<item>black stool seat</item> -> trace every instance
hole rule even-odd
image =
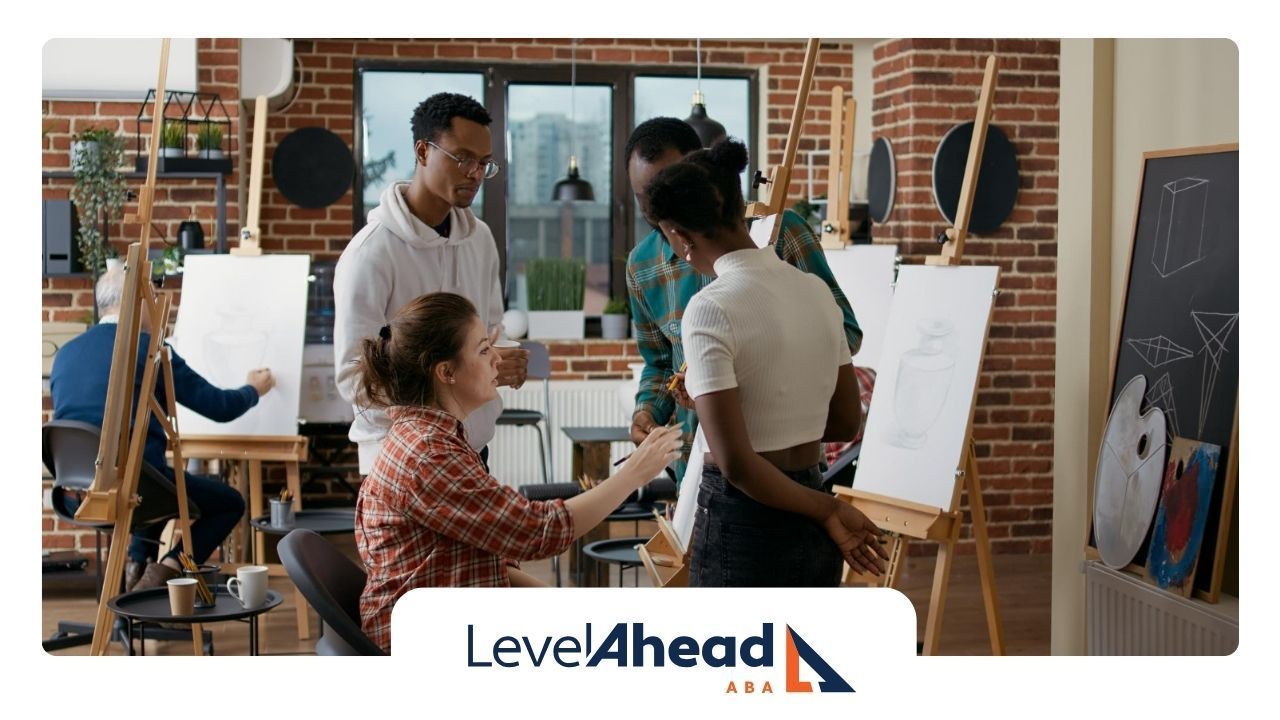
[[[504,409],[495,423],[499,425],[533,425],[544,421],[544,416],[541,412],[532,410],[510,409]]]

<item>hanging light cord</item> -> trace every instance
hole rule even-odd
[[[576,37],[571,44],[571,159],[571,163],[576,165]]]
[[[700,38],[696,38],[696,52],[695,50],[696,57],[697,79],[697,91],[700,96],[701,94],[701,61]]]

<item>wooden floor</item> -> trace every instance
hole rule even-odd
[[[994,561],[1007,655],[1043,655],[1049,653],[1050,629],[1050,556],[996,555]],[[988,637],[975,556],[959,556],[953,563],[941,641],[942,655],[986,655],[991,653]],[[260,618],[260,652],[264,655],[312,655],[320,624],[314,612],[310,613],[312,640],[297,640],[293,588],[285,578],[271,578],[271,588],[282,594],[283,604]],[[42,640],[55,630],[59,620],[92,622],[96,609],[91,590],[46,587],[43,608]],[[930,557],[907,560],[898,587],[916,606],[919,637],[923,637],[934,559]],[[212,633],[216,655],[248,655],[248,625],[232,622],[205,625]],[[147,655],[190,655],[190,641],[148,641],[146,648]],[[525,570],[545,581],[552,580],[549,560],[524,564]],[[59,651],[56,655],[88,655],[88,645]],[[119,644],[113,644],[108,654],[124,654]],[[641,587],[650,585],[642,570],[638,581]],[[562,573],[567,580],[568,560],[562,560]],[[626,586],[633,584],[632,570],[626,573]],[[616,568],[611,576],[616,584]]]

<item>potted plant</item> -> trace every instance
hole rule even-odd
[[[583,305],[585,297],[585,261],[578,259],[556,259],[531,259],[526,267],[529,307],[529,324],[528,337],[536,339],[581,339],[585,337]]]
[[[200,124],[197,135],[197,143],[200,158],[209,159],[222,159],[224,155],[222,150],[223,130],[220,124],[209,121],[205,121]]]
[[[181,158],[186,156],[186,134],[184,124],[179,121],[165,120],[161,132],[161,143],[160,158]]]
[[[110,130],[103,128],[91,128],[81,132],[74,137],[71,147],[71,167],[74,172],[92,157],[97,157],[100,141],[115,135]]]
[[[109,130],[92,130],[78,135],[73,157],[74,182],[69,196],[79,215],[78,245],[81,266],[96,278],[104,270],[105,260],[113,253],[104,245],[103,230],[106,223],[119,218],[126,198],[127,190],[120,168],[124,158],[124,140]]]
[[[606,339],[627,339],[630,316],[627,301],[615,298],[610,298],[605,305],[601,319],[602,337]]]

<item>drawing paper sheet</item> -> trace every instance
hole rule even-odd
[[[893,295],[894,263],[897,253],[897,245],[852,245],[842,250],[825,250],[825,256],[833,275],[849,303],[863,332],[862,346],[853,358],[855,365],[878,369],[891,300]]]
[[[186,257],[181,300],[171,345],[193,369],[218,388],[242,387],[251,368],[269,367],[276,380],[276,386],[245,414],[230,423],[217,423],[179,405],[179,432],[184,435],[297,435],[310,258],[306,255],[266,255],[260,256],[194,255]]]
[[[950,511],[973,405],[975,391],[998,274],[997,267],[903,266],[900,270],[888,317],[885,341],[853,488]]]

